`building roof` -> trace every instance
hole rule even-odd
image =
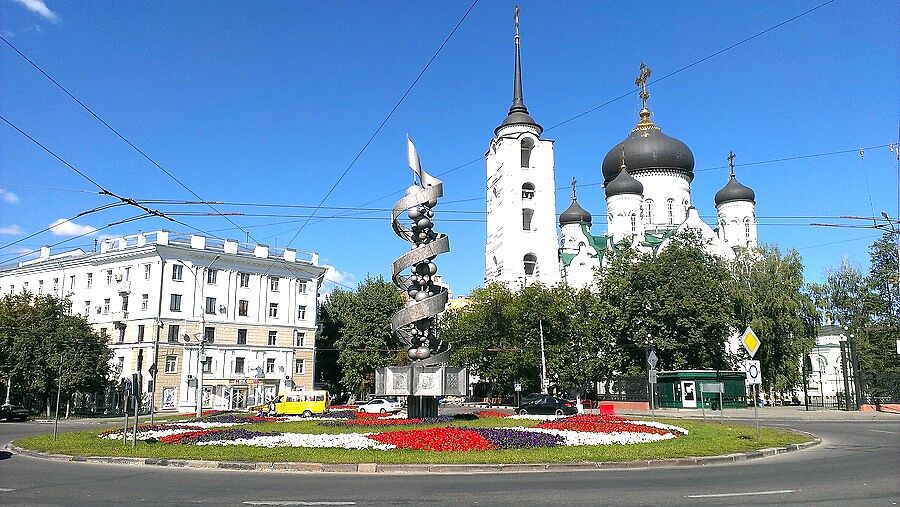
[[[592,215],[578,204],[576,199],[573,198],[571,205],[560,215],[559,220],[560,226],[571,224],[577,224],[581,223],[590,225],[592,222]]]
[[[638,174],[643,171],[658,169],[668,169],[683,173],[691,180],[693,179],[694,157],[689,147],[680,140],[663,134],[660,128],[650,120],[650,111],[644,107],[641,111],[641,119],[635,128],[627,138],[609,150],[602,163],[602,169],[605,184],[609,184],[621,171],[621,154],[624,148],[625,154],[625,163],[632,174]]]

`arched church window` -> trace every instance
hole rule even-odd
[[[668,224],[670,225],[674,224],[674,199],[668,199],[667,202],[667,210]]]
[[[611,213],[608,214],[608,219],[607,224],[611,224],[613,220],[613,214]]]
[[[631,231],[633,234],[636,233],[637,219],[636,213],[635,215],[633,212],[630,216],[631,227]]]
[[[645,204],[646,206],[646,213],[647,223],[650,224],[653,222],[652,209],[653,202],[651,199],[647,199]]]
[[[744,222],[745,236],[745,238],[748,242],[750,239],[750,219],[746,218]]]
[[[530,200],[534,198],[535,192],[535,187],[533,183],[527,182],[522,185],[522,200]]]
[[[726,223],[723,219],[723,221],[721,221],[719,225],[720,237],[721,237],[723,241],[727,241],[726,228]]]
[[[532,221],[534,210],[527,208],[523,208],[522,212],[523,224],[523,230],[528,231],[532,230]]]
[[[521,168],[530,168],[530,161],[531,153],[534,147],[534,142],[532,139],[525,137],[521,142]]]
[[[524,267],[524,271],[525,275],[530,276],[534,274],[536,269],[537,261],[537,257],[533,254],[530,253],[525,255],[523,259]]]

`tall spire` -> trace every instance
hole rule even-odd
[[[515,59],[514,78],[513,97],[512,104],[504,121],[495,131],[495,133],[502,127],[507,125],[520,124],[532,125],[538,128],[539,134],[543,129],[531,118],[524,103],[523,93],[520,50],[519,17],[520,9],[517,4],[514,11],[515,37],[514,35],[515,49]]]

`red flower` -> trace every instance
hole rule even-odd
[[[485,411],[481,411],[476,414],[479,418],[483,419],[488,418],[505,418],[510,416],[510,414],[494,410],[489,410]]]
[[[431,429],[400,431],[370,435],[368,437],[381,443],[393,445],[401,449],[407,449],[437,451],[479,451],[496,449],[495,445],[475,431],[453,428],[435,428]]]
[[[671,433],[671,431],[634,423],[617,416],[605,415],[598,416],[590,415],[578,415],[555,421],[550,421],[539,424],[536,428],[566,430],[599,433],[628,432],[656,434],[661,434]]]

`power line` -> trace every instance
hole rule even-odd
[[[342,173],[322,199],[309,218],[315,215],[321,206],[333,192],[359,159],[374,139],[393,115],[398,108],[443,49],[479,1],[475,0],[461,18],[410,85],[387,115],[365,143],[347,167]],[[309,222],[308,218],[295,233],[287,244],[289,247]]]

